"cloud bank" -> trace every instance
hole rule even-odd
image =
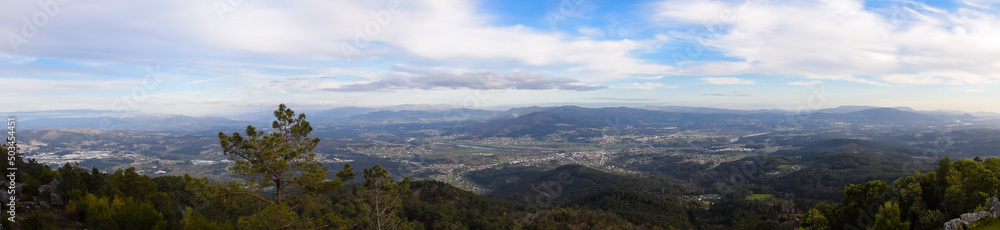
[[[516,73],[509,75],[502,75],[490,72],[457,74],[441,73],[426,74],[417,76],[389,78],[365,83],[347,84],[337,88],[327,88],[323,91],[342,92],[389,91],[412,89],[430,90],[436,88],[490,90],[556,90],[589,91],[606,89],[606,86],[581,84],[579,80],[556,77],[544,77],[532,74],[522,73]]]

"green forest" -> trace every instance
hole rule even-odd
[[[249,126],[242,132],[218,133],[221,149],[234,163],[229,169],[236,180],[219,181],[189,176],[163,176],[152,178],[129,168],[107,173],[70,164],[53,169],[32,160],[11,162],[19,168],[18,216],[11,221],[5,212],[2,222],[3,229],[880,229],[940,229],[944,223],[965,213],[990,210],[990,198],[995,197],[1000,186],[1000,159],[941,159],[933,171],[901,176],[897,171],[877,178],[900,178],[893,181],[873,180],[843,187],[839,203],[818,197],[834,195],[830,184],[816,188],[805,188],[836,174],[853,173],[842,168],[872,168],[866,165],[846,167],[858,159],[890,167],[894,162],[859,155],[821,154],[814,156],[831,165],[818,165],[782,180],[747,174],[746,184],[733,184],[729,190],[716,190],[724,199],[705,201],[688,198],[685,194],[698,194],[698,189],[668,175],[630,176],[607,173],[577,165],[567,165],[548,170],[511,167],[499,170],[485,170],[468,176],[479,183],[494,186],[491,196],[478,195],[442,182],[392,177],[387,169],[378,165],[360,170],[359,176],[349,163],[333,172],[315,160],[314,150],[321,139],[308,136],[314,130],[305,117],[282,105],[274,113],[275,119],[268,132]],[[784,196],[759,193],[802,190],[799,194],[814,193],[818,196],[793,199]],[[770,157],[760,167],[764,172],[790,162],[784,158]],[[721,170],[707,170],[700,177],[721,181],[733,177]],[[998,225],[997,221],[987,218],[970,227],[981,229]],[[748,165],[750,161],[737,161],[717,168]],[[532,189],[544,195],[516,196]],[[863,175],[844,179],[833,184],[867,178]],[[511,177],[522,178],[521,182],[510,182]]]
[[[1000,173],[1000,159],[992,157],[984,160],[977,158],[972,160],[962,159],[954,161],[947,157],[940,160],[935,170],[925,174],[918,173],[895,180],[891,185],[883,181],[873,181],[863,184],[855,184],[844,188],[843,197],[839,204],[819,204],[802,216],[801,229],[913,229],[917,230],[941,229],[946,221],[959,217],[963,214],[990,210],[990,199],[997,196]],[[996,221],[987,218],[975,223],[969,227],[995,225]]]
[[[10,221],[4,216],[3,229],[582,229],[672,229],[674,225],[687,227],[683,210],[666,200],[628,190],[620,191],[604,191],[583,206],[534,206],[475,194],[441,182],[392,178],[387,170],[379,165],[361,170],[362,183],[346,184],[357,176],[349,163],[334,174],[336,179],[327,179],[328,169],[314,159],[313,150],[320,139],[308,137],[313,128],[302,114],[298,114],[282,105],[274,113],[276,118],[268,134],[249,125],[243,133],[219,133],[220,145],[227,156],[236,163],[228,169],[239,179],[228,181],[217,181],[189,176],[162,176],[153,178],[137,173],[134,167],[107,173],[70,164],[54,169],[31,160],[26,162],[18,158],[13,163],[19,167],[21,185],[17,217]],[[675,208],[672,214],[676,219],[656,219],[657,204]],[[648,204],[646,209],[633,209],[627,202]]]

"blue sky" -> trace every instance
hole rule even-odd
[[[8,1],[0,11],[0,32],[8,39],[0,43],[0,81],[4,82],[0,112],[74,109],[127,110],[130,114],[161,113],[196,115],[222,115],[271,110],[280,102],[297,108],[318,109],[345,106],[385,106],[401,104],[446,104],[477,109],[530,104],[638,103],[748,109],[814,109],[847,105],[906,106],[926,110],[939,109],[1000,112],[1000,42],[1000,1],[984,0],[946,1],[703,1],[695,0],[627,1],[583,0],[502,1],[405,0],[379,1],[85,1]]]

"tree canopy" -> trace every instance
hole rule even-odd
[[[316,155],[313,151],[321,139],[308,137],[313,130],[305,114],[297,114],[282,103],[274,113],[275,119],[272,123],[270,132],[266,133],[251,125],[246,126],[245,135],[235,132],[230,135],[220,132],[218,136],[223,151],[234,163],[229,169],[234,175],[238,175],[243,181],[234,183],[221,190],[222,196],[239,195],[249,196],[265,203],[264,208],[257,210],[252,216],[239,220],[238,225],[250,227],[277,226],[281,228],[297,228],[328,225],[322,215],[305,215],[323,207],[323,203],[329,202],[322,195],[341,187],[345,181],[353,179],[354,175],[350,165],[346,164],[341,172],[337,173],[337,180],[326,180],[327,168],[316,160]]]

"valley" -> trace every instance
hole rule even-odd
[[[661,175],[687,181],[696,187],[712,184],[703,177],[723,164],[753,157],[777,157],[788,162],[761,174],[779,177],[811,167],[810,153],[856,153],[902,157],[906,168],[897,171],[908,172],[927,170],[926,162],[946,156],[960,157],[995,156],[1000,154],[983,149],[1000,149],[1000,143],[992,139],[1000,136],[995,120],[957,115],[941,117],[897,110],[876,108],[846,113],[816,112],[795,127],[788,122],[788,116],[772,113],[688,113],[626,108],[590,108],[565,106],[517,108],[503,112],[479,111],[482,116],[460,121],[433,121],[433,117],[456,112],[442,111],[399,112],[383,111],[344,116],[340,120],[320,117],[314,135],[322,140],[316,150],[317,160],[331,168],[355,161],[368,165],[381,164],[387,166],[394,175],[441,181],[484,195],[491,189],[469,179],[468,174],[483,170],[522,167],[553,168],[562,165],[580,165],[614,174],[644,176]],[[138,172],[152,176],[188,174],[226,180],[231,177],[225,168],[232,164],[218,147],[217,130],[117,130],[44,128],[22,132],[22,149],[27,157],[54,167],[71,162],[86,168],[94,167],[107,172],[134,166]],[[374,124],[362,121],[399,115],[401,120],[414,121],[414,114],[421,114],[429,122],[390,122]],[[913,119],[886,119],[882,112],[897,116],[902,112]],[[154,123],[149,127],[159,127],[171,125]],[[223,132],[239,130],[234,125]],[[187,122],[198,119],[173,119]]]
[[[682,112],[620,107],[600,108],[562,106],[516,108],[505,111],[479,111],[463,120],[436,118],[455,111],[375,111],[351,108],[360,114],[323,117],[320,110],[312,137],[319,138],[312,160],[332,171],[350,164],[355,175],[369,173],[358,169],[382,168],[393,178],[410,178],[412,187],[434,189],[433,197],[452,188],[477,196],[454,202],[504,202],[503,207],[521,206],[510,218],[495,222],[517,226],[544,226],[586,222],[590,217],[603,220],[595,225],[643,229],[670,228],[693,229],[790,229],[799,225],[804,213],[816,207],[840,202],[845,196],[844,188],[873,181],[888,181],[934,171],[942,158],[983,159],[1000,156],[1000,130],[996,118],[956,114],[932,114],[888,108],[840,108],[797,116],[768,112],[701,111],[690,108],[668,107]],[[191,187],[199,183],[244,183],[232,170],[238,159],[228,157],[220,146],[219,133],[238,132],[240,124],[259,126],[267,122],[208,119],[209,124],[232,124],[223,128],[197,124],[201,118],[168,117],[124,119],[125,124],[153,123],[127,130],[106,130],[87,128],[49,128],[19,131],[19,146],[29,161],[61,171],[94,168],[94,172],[118,175],[123,169],[152,178],[203,178],[209,182],[183,182]],[[201,129],[162,130],[179,121]],[[403,205],[432,205],[436,208],[448,208],[431,199]],[[420,216],[407,216],[410,220],[428,224],[439,223]],[[341,173],[326,173],[326,181],[342,181]],[[369,179],[349,178],[348,186],[356,186]],[[465,224],[479,225],[477,218],[465,217]],[[826,212],[830,215],[856,215]]]

